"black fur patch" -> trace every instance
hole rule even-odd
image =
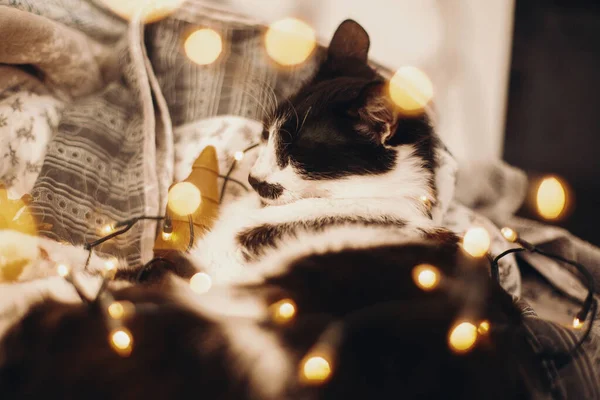
[[[388,218],[372,219],[355,216],[345,216],[341,217],[324,217],[317,220],[302,221],[298,221],[279,224],[265,224],[245,230],[237,235],[237,240],[243,249],[246,261],[251,261],[263,253],[264,248],[269,247],[275,247],[276,242],[282,238],[288,236],[293,236],[300,230],[306,230],[315,232],[319,232],[328,227],[348,224],[353,225],[361,225],[365,226],[374,225],[402,227],[406,225],[405,221],[393,218]]]
[[[272,184],[264,181],[260,181],[251,175],[249,175],[248,180],[249,183],[252,187],[261,197],[271,199],[275,199],[279,197],[282,193],[284,188],[279,184]]]

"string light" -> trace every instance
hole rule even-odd
[[[168,206],[170,210],[179,215],[189,215],[194,213],[200,205],[201,201],[201,195],[200,191],[196,186],[189,182],[179,182],[170,189],[168,195]]]
[[[305,358],[302,363],[302,368],[301,370],[302,376],[307,383],[318,384],[325,382],[330,376],[332,371],[330,362],[322,355],[313,355]]]
[[[467,352],[475,345],[477,338],[477,328],[471,323],[465,321],[460,323],[453,327],[450,332],[448,340],[450,348],[454,351],[458,353],[463,353]]]
[[[501,229],[501,233],[506,240],[513,243],[517,240],[518,236],[517,232],[512,229],[508,227],[504,227]]]
[[[102,233],[107,234],[109,234],[113,232],[114,230],[114,226],[111,224],[105,224],[101,229]]]
[[[104,267],[103,276],[108,279],[112,279],[115,277],[117,270],[117,260],[113,258],[110,259],[106,261],[105,262]]]
[[[432,203],[430,199],[427,195],[421,195],[419,198],[422,203],[424,204],[427,209],[430,209],[432,205]]]
[[[196,31],[189,35],[185,41],[184,48],[187,57],[198,65],[207,65],[212,63],[217,60],[222,51],[222,40],[220,35],[212,29],[204,28]]]
[[[412,115],[417,115],[422,113],[427,105],[433,97],[433,86],[430,80],[425,73],[415,67],[409,66],[399,68],[389,82],[389,93],[392,100],[404,113]]]
[[[293,319],[296,313],[296,306],[292,299],[284,299],[274,303],[271,307],[271,312],[273,321],[280,324],[285,323]]]
[[[490,237],[486,229],[482,227],[473,227],[468,229],[463,238],[463,247],[465,251],[474,257],[481,257],[485,255],[489,249],[490,245]]]
[[[63,278],[67,278],[70,274],[70,270],[67,266],[63,264],[59,264],[57,268],[57,274]]]
[[[115,320],[120,320],[129,315],[133,314],[135,308],[132,302],[126,301],[115,301],[110,304],[107,308],[108,315]]]
[[[413,268],[412,272],[412,276],[415,283],[418,287],[426,291],[434,290],[438,285],[440,280],[440,274],[439,270],[435,267],[431,265],[427,264],[420,264]]]
[[[163,240],[167,241],[171,239],[173,231],[173,228],[171,219],[167,217],[164,221],[163,225],[163,229],[161,235]]]
[[[575,317],[572,324],[573,328],[578,329],[580,329],[584,325],[582,321],[579,318]]]
[[[489,321],[485,320],[481,322],[480,321],[479,327],[478,325],[477,332],[481,335],[483,335],[488,333],[490,328],[490,324]]]
[[[546,177],[540,184],[537,190],[537,195],[536,197],[538,213],[544,218],[550,220],[556,219],[564,212],[566,201],[566,192],[563,185],[561,183],[556,177]]]
[[[194,292],[198,294],[202,294],[208,292],[212,286],[212,279],[208,274],[201,272],[198,273],[194,274],[190,280],[190,287]]]
[[[271,24],[266,33],[265,38],[266,51],[271,58],[278,63],[284,66],[291,66],[299,64],[303,62],[309,57],[316,45],[315,31],[309,25],[304,22],[294,18],[286,18]]]
[[[244,152],[242,151],[236,151],[234,154],[234,159],[239,162],[240,161],[244,158]]]
[[[132,351],[133,347],[133,338],[131,332],[127,328],[123,327],[119,327],[111,331],[109,335],[109,342],[114,351],[122,357],[126,357],[130,355]]]
[[[122,18],[129,20],[134,16],[139,9],[143,7],[144,11],[144,22],[149,23],[159,20],[167,16],[173,12],[182,4],[184,0],[102,0],[107,7]]]

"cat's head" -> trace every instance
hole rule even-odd
[[[389,98],[387,81],[368,65],[369,36],[359,24],[347,19],[337,29],[332,39],[325,59],[314,77],[287,101],[281,103],[272,116],[265,121],[260,154],[249,175],[249,182],[267,204],[283,204],[310,197],[335,198],[412,197],[416,199],[424,195],[434,199],[433,171],[435,164],[435,148],[438,142],[426,114],[415,117],[403,116]]]

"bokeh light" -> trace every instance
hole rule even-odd
[[[558,218],[564,211],[566,203],[566,191],[563,185],[556,177],[548,177],[543,179],[538,188],[536,198],[538,213],[544,218],[550,220]]]
[[[485,228],[481,227],[473,227],[468,229],[463,238],[463,247],[465,251],[474,257],[481,257],[485,255],[489,249],[490,245],[490,238],[489,234]]]
[[[517,240],[518,236],[516,232],[511,228],[507,227],[503,227],[501,230],[501,233],[506,240],[510,242],[514,242]]]
[[[237,161],[241,161],[244,157],[244,152],[242,151],[236,151],[234,154],[234,159]]]
[[[291,320],[295,316],[296,312],[296,304],[290,299],[283,299],[273,304],[271,307],[272,318],[274,322],[279,323],[285,323]]]
[[[573,328],[577,329],[581,329],[579,328],[583,327],[583,323],[579,318],[575,317],[572,324]]]
[[[135,308],[132,302],[126,301],[115,301],[108,306],[107,311],[109,315],[112,319],[119,320],[133,313]]]
[[[59,264],[57,268],[57,271],[58,275],[64,278],[70,275],[70,269],[64,264]]]
[[[404,113],[410,115],[417,115],[422,113],[433,97],[433,84],[425,73],[415,67],[409,66],[399,68],[391,79],[389,85],[389,93],[392,100],[400,109]]]
[[[313,383],[320,383],[326,381],[329,377],[331,373],[331,365],[329,361],[322,356],[310,356],[305,359],[302,366],[302,372],[303,376],[308,382]]]
[[[477,339],[477,327],[471,323],[466,321],[458,324],[453,327],[450,332],[448,340],[450,348],[454,351],[459,353],[463,353],[469,351],[474,345]]]
[[[121,356],[126,357],[130,355],[132,351],[133,345],[133,338],[131,332],[125,328],[121,327],[111,331],[109,337],[109,342],[114,351]]]
[[[185,52],[188,58],[199,65],[207,65],[212,63],[217,60],[222,51],[222,40],[220,35],[212,29],[204,28],[191,33],[185,40],[184,47]]]
[[[185,0],[101,0],[111,11],[125,19],[130,20],[142,6],[143,7],[145,16],[143,19],[146,23],[157,21],[169,15],[177,9]]]
[[[202,294],[208,292],[212,286],[212,280],[209,274],[201,272],[198,273],[194,274],[190,280],[190,287],[194,292],[198,294]]]
[[[279,64],[286,66],[290,66],[299,64],[303,62],[310,56],[316,45],[315,31],[309,25],[304,22],[294,18],[285,18],[270,25],[265,36],[265,44],[268,55]]]
[[[477,332],[481,335],[483,335],[488,333],[490,328],[490,324],[489,321],[485,320],[481,322],[480,321],[479,327],[478,325]]]
[[[168,206],[170,210],[179,215],[189,215],[194,213],[201,203],[201,195],[200,191],[196,186],[189,182],[179,182],[170,189],[168,195]]]
[[[418,287],[426,291],[433,290],[438,286],[440,279],[440,274],[439,270],[435,267],[431,265],[427,264],[420,264],[413,268],[412,272],[412,276],[415,283]]]

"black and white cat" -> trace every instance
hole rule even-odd
[[[356,21],[346,20],[337,29],[332,39],[325,59],[313,78],[286,102],[282,103],[265,123],[259,156],[251,170],[248,180],[260,197],[250,196],[225,209],[216,225],[192,252],[192,258],[219,282],[244,274],[246,264],[259,258],[266,247],[274,246],[278,240],[301,230],[319,231],[332,225],[384,226],[395,230],[399,229],[422,237],[439,233],[439,212],[449,200],[454,182],[451,172],[443,171],[444,179],[436,179],[442,163],[447,171],[450,156],[437,137],[426,112],[417,117],[403,116],[388,96],[388,82],[368,64],[369,36]],[[440,181],[446,186],[438,189]]]

